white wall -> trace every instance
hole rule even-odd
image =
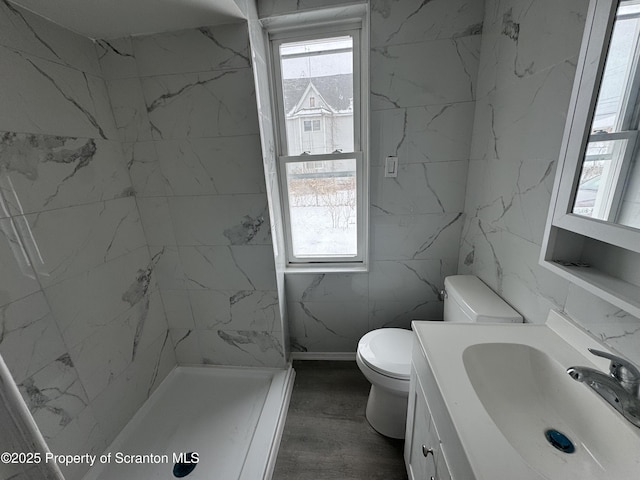
[[[282,320],[279,304],[268,207],[247,23],[240,23],[98,42],[103,70],[114,111],[116,125],[122,138],[147,241],[153,254],[158,256],[158,281],[178,361],[182,364],[222,364],[256,366],[281,366],[285,364]]]
[[[543,323],[550,309],[565,311],[589,331],[635,362],[640,363],[640,320],[602,301],[578,287],[565,281],[538,265],[541,244],[580,46],[588,2],[582,0],[558,1],[486,0],[474,126],[465,207],[467,217],[462,237],[459,266],[460,273],[473,273],[479,276],[518,310],[530,322]]]
[[[369,330],[385,326],[409,327],[411,319],[442,318],[442,303],[436,298],[446,276],[457,271],[458,245],[464,217],[462,211],[473,116],[483,8],[483,2],[461,0],[426,2],[413,0],[399,2],[371,1],[371,264],[369,273],[337,274],[286,274],[286,288],[292,351],[323,352],[354,352],[359,338]],[[259,6],[261,16],[296,11],[296,2],[261,2]],[[384,156],[397,155],[399,159],[399,173],[396,179],[383,178]],[[298,2],[301,10],[334,3],[330,1]]]
[[[0,352],[53,453],[100,453],[176,363],[155,276],[156,258],[150,257],[107,93],[93,42],[2,1],[0,10],[0,186],[5,205],[0,211]],[[63,470],[68,480],[81,477],[87,465],[75,465]],[[24,256],[21,245],[25,246],[28,258]]]

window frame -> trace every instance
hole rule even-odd
[[[306,271],[310,270],[329,271],[366,271],[368,263],[369,235],[369,185],[368,140],[369,111],[368,96],[368,50],[367,26],[364,18],[347,22],[328,23],[307,28],[294,27],[269,33],[269,40],[271,71],[270,79],[272,84],[271,89],[274,95],[276,152],[285,241],[287,271]],[[309,154],[305,152],[299,155],[289,155],[288,149],[280,57],[280,45],[288,43],[349,35],[352,39],[353,65],[353,133],[354,147],[352,152],[336,152],[325,154]],[[356,159],[356,208],[357,222],[356,230],[357,254],[353,256],[336,255],[332,256],[294,256],[286,168],[289,163],[331,160]]]

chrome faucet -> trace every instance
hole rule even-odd
[[[589,348],[590,353],[611,360],[609,375],[592,368],[575,366],[567,369],[567,373],[575,380],[584,383],[602,397],[631,423],[640,428],[640,370],[629,362],[613,354]]]

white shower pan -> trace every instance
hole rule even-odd
[[[109,463],[96,463],[83,480],[173,479],[174,462],[180,453],[195,452],[199,458],[195,470],[183,477],[187,480],[209,480],[213,478],[229,480],[269,480],[272,474],[295,373],[291,367],[287,370],[205,366],[201,367],[178,367],[174,369],[103,454],[112,456]],[[142,458],[151,459],[149,463],[134,463]],[[126,457],[140,454],[147,457]]]

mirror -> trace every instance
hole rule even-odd
[[[637,140],[640,118],[640,0],[621,0],[617,7],[607,49],[603,53],[606,57],[596,100],[582,151],[581,161],[578,165],[580,173],[574,186],[571,213],[582,216],[640,229],[640,144]]]

